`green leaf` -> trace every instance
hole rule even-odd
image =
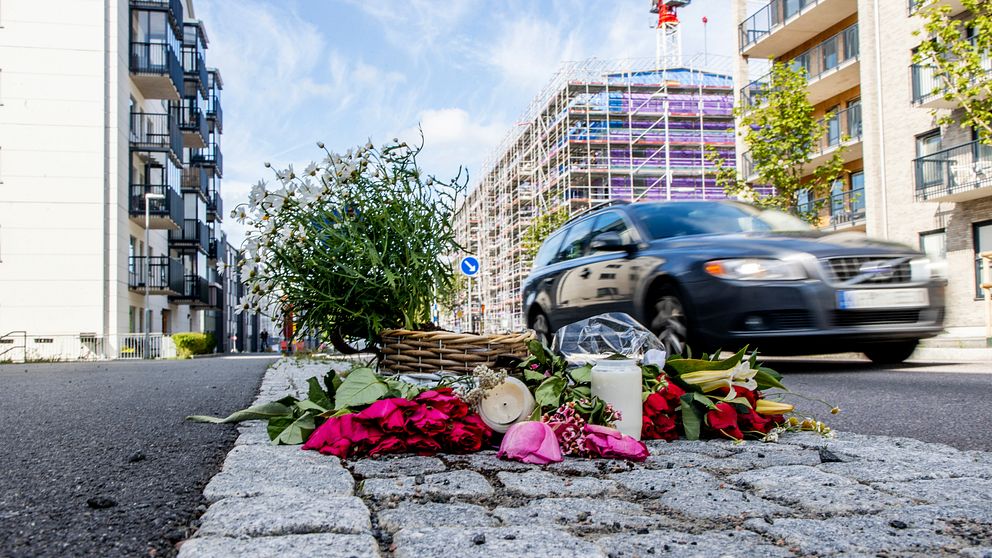
[[[336,389],[340,382],[336,371],[333,369],[325,375],[323,379],[324,390],[329,399],[333,400]]]
[[[225,423],[236,423],[251,420],[263,420],[278,416],[287,415],[292,415],[292,411],[290,407],[280,402],[270,402],[240,410],[224,418],[195,415],[186,417],[189,421],[218,424]]]
[[[591,375],[592,365],[586,365],[584,366],[572,369],[569,373],[573,381],[579,385],[591,383]]]
[[[787,389],[780,381],[781,375],[772,369],[761,367],[756,370],[754,378],[757,383],[759,390],[762,390],[772,388]]]
[[[591,391],[591,387],[587,386],[578,386],[571,389],[572,396],[568,400],[581,399],[588,399],[592,397]]]
[[[542,364],[547,364],[548,360],[545,349],[541,342],[535,339],[533,339],[527,342],[528,352]]]
[[[530,420],[533,421],[537,421],[541,420],[542,414],[541,407],[537,406],[534,410],[531,415]]]
[[[275,417],[269,420],[267,428],[267,432],[274,445],[298,445],[303,443],[316,428],[313,415],[307,413],[297,418],[291,416]]]
[[[340,409],[344,407],[353,407],[370,404],[374,402],[387,394],[389,390],[388,386],[378,378],[374,371],[369,368],[354,368],[345,378],[335,394],[335,409]]]
[[[317,377],[312,377],[307,380],[308,384],[308,400],[316,405],[320,406],[324,410],[330,409],[333,405],[331,400],[328,395],[321,385]]]
[[[329,407],[325,407],[318,404],[308,399],[308,400],[299,401],[293,405],[302,412],[313,411],[319,414],[331,409]]]
[[[391,379],[386,379],[385,382],[389,389],[389,394],[396,397],[400,397],[406,399],[412,399],[422,392],[418,387],[410,383],[404,381]]]
[[[686,394],[681,397],[681,406],[683,426],[687,440],[699,440],[700,434],[702,420],[702,416],[693,404],[693,398],[691,394]]]
[[[680,376],[687,373],[705,370],[728,370],[740,363],[748,348],[745,347],[732,356],[722,361],[714,361],[699,359],[674,359],[666,361],[666,366],[669,366]]]
[[[711,398],[698,392],[694,392],[686,395],[691,395],[694,400],[700,403],[709,409],[715,409],[716,405]]]
[[[545,377],[543,373],[528,369],[524,369],[524,377],[526,381],[535,382],[539,383],[544,381]]]
[[[727,403],[741,405],[746,407],[750,409],[752,407],[749,401],[744,397],[738,397],[727,401]]]
[[[566,385],[566,380],[559,376],[551,376],[543,381],[535,390],[535,398],[538,405],[542,407],[559,407],[562,393]]]

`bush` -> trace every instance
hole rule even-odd
[[[213,333],[185,332],[173,334],[172,338],[177,350],[177,355],[181,358],[189,358],[193,355],[211,353],[216,345]]]

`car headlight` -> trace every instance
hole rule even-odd
[[[711,260],[704,265],[704,270],[709,274],[723,279],[767,281],[784,280],[800,280],[809,277],[800,262],[774,259],[746,258],[748,259],[735,259]]]
[[[916,282],[927,281],[931,279],[940,279],[946,277],[946,263],[932,260],[925,258],[917,258],[910,261],[911,281]]]

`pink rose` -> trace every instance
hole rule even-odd
[[[347,458],[349,454],[355,453],[371,447],[377,444],[383,436],[382,431],[375,427],[362,424],[353,413],[341,416],[329,418],[311,434],[301,448],[305,450],[316,450],[324,454],[334,455],[342,459]]]
[[[545,423],[534,421],[524,421],[512,425],[505,434],[496,457],[540,465],[562,461],[562,452],[558,441],[552,429]]]
[[[410,430],[412,434],[418,431],[429,436],[440,434],[446,430],[451,417],[445,413],[426,404],[421,403],[412,413],[409,418],[409,424],[414,428]]]
[[[624,459],[635,461],[645,461],[649,454],[644,443],[621,433],[615,429],[597,425],[588,424],[584,426],[586,451],[593,457],[598,457]]]
[[[393,436],[385,437],[368,452],[368,456],[374,456],[379,454],[394,453],[402,453],[407,451],[407,443],[400,438]]]
[[[416,434],[407,437],[406,442],[408,451],[420,455],[431,455],[441,452],[441,445],[432,437],[423,435]]]
[[[376,401],[370,406],[357,414],[359,418],[367,422],[371,422],[380,426],[383,431],[393,433],[406,431],[407,415],[410,409],[418,407],[416,403],[400,398],[390,398]]]

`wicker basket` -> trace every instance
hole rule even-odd
[[[511,356],[522,358],[527,356],[527,342],[535,338],[533,331],[522,333],[486,335],[463,334],[441,331],[418,331],[398,329],[383,331],[382,336],[382,367],[397,373],[432,373],[440,370],[464,374],[469,373],[480,364],[493,365],[499,356]]]

